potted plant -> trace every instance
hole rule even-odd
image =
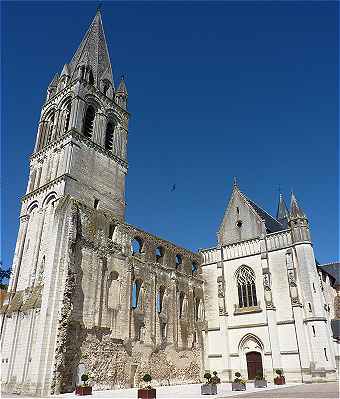
[[[216,395],[217,393],[217,388],[216,383],[213,382],[213,378],[209,372],[206,372],[204,375],[205,380],[206,378],[206,383],[202,385],[201,386],[201,395]]]
[[[213,377],[211,378],[211,382],[214,384],[220,384],[221,382],[220,378],[218,376],[216,371],[213,372]]]
[[[146,386],[143,388],[138,389],[138,399],[155,399],[156,397],[156,389],[152,388],[150,384],[152,378],[150,374],[145,374],[142,379],[144,382]]]
[[[92,387],[87,384],[87,382],[89,379],[89,378],[88,374],[82,374],[81,376],[81,380],[83,383],[83,384],[76,387],[76,389],[75,394],[80,396],[91,395],[92,395]]]
[[[282,369],[278,369],[275,371],[277,375],[278,376],[274,378],[274,384],[277,385],[284,385],[285,383],[285,378],[283,374],[283,370]]]
[[[240,379],[241,375],[239,372],[236,372],[235,375],[236,379],[235,377],[234,382],[232,382],[232,391],[242,391],[246,390],[246,380],[245,380],[241,378]]]
[[[263,376],[262,372],[257,372],[256,377],[255,375],[254,386],[256,388],[263,388],[267,387],[267,382],[263,377]]]

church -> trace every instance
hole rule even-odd
[[[288,382],[306,382],[335,381],[339,362],[339,310],[340,292],[339,263],[320,265],[315,259],[307,216],[292,193],[289,210],[280,195],[276,218],[272,216],[246,196],[235,180],[219,230],[217,246],[193,252],[127,223],[125,219],[125,181],[128,170],[127,148],[129,119],[127,86],[124,78],[115,86],[100,10],[96,15],[73,57],[50,82],[41,112],[34,150],[30,158],[27,188],[22,200],[19,228],[8,289],[1,308],[1,382],[3,391],[43,396],[74,391],[82,373],[88,372],[93,389],[117,389],[137,386],[145,372],[152,374],[154,385],[200,383],[206,371],[217,371],[223,382],[231,381],[238,370],[246,380],[252,380],[259,371],[271,382],[275,376],[275,370],[282,369]]]

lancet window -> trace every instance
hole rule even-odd
[[[89,105],[86,111],[83,128],[83,133],[85,137],[90,138],[92,137],[94,124],[95,114],[95,110],[93,106],[91,105]]]
[[[256,286],[255,281],[255,275],[253,271],[250,267],[246,266],[241,266],[238,270],[236,274],[236,278],[238,291],[239,307],[242,308],[248,307],[257,306]]]

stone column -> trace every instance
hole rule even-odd
[[[24,215],[20,217],[20,223],[19,227],[18,238],[15,251],[13,269],[12,273],[13,273],[9,283],[8,292],[15,292],[17,285],[20,272],[20,268],[22,260],[23,253],[25,245],[26,236],[28,225],[29,219],[29,215]]]
[[[33,261],[31,270],[32,270],[30,275],[29,278],[28,285],[29,287],[34,286],[35,281],[36,277],[37,268],[39,257],[40,251],[40,247],[43,230],[45,218],[45,211],[44,209],[39,212],[40,214],[39,222],[37,224],[37,233],[35,242],[35,246],[33,256]]]

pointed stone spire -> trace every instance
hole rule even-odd
[[[291,217],[294,218],[299,217],[306,218],[306,216],[303,211],[299,206],[296,198],[294,192],[292,192],[291,195],[290,214]]]
[[[80,45],[69,64],[70,73],[73,79],[77,75],[77,70],[83,65],[88,66],[91,68],[95,83],[95,85],[99,88],[101,79],[103,79],[105,73],[105,79],[109,80],[113,87],[112,71],[110,59],[103,27],[101,15],[100,11],[98,9],[91,24]]]
[[[282,194],[280,192],[279,203],[277,209],[276,219],[282,224],[286,224],[289,216],[289,213],[284,199]]]

